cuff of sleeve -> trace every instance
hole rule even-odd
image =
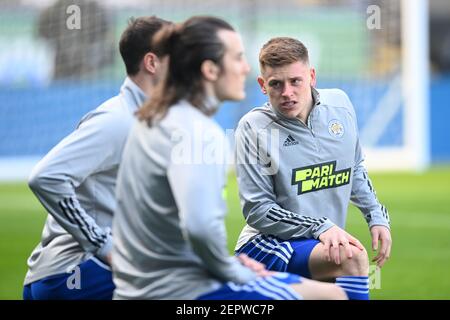
[[[107,261],[106,257],[109,255],[112,249],[113,244],[111,235],[108,235],[107,240],[104,245],[97,250],[96,255],[99,258],[103,261]]]
[[[376,225],[383,226],[389,229],[390,231],[390,227],[389,223],[381,219],[375,219],[371,221],[370,221],[368,225],[369,227],[369,229]]]
[[[313,230],[312,234],[315,239],[319,239],[319,237],[322,233],[326,231],[335,225],[332,221],[327,218],[326,218],[325,222],[320,225],[319,226],[317,229]]]

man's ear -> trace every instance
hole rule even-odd
[[[310,68],[311,84],[312,87],[315,87],[316,85],[316,75],[315,70],[314,68]]]
[[[267,94],[267,91],[265,87],[265,82],[263,78],[261,77],[263,76],[258,76],[257,81],[260,86],[261,90],[263,94]]]
[[[144,65],[145,70],[153,75],[156,73],[158,58],[154,53],[149,52],[145,54],[143,60],[143,67]]]
[[[201,67],[201,71],[204,78],[209,81],[215,81],[217,80],[219,76],[220,70],[219,66],[217,64],[210,60],[206,60],[202,62]]]

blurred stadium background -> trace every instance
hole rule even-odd
[[[39,240],[46,214],[25,184],[31,167],[62,138],[73,130],[83,114],[117,93],[125,75],[123,64],[118,53],[118,39],[131,16],[154,15],[173,21],[181,21],[192,15],[211,14],[225,18],[242,33],[252,71],[247,84],[247,98],[242,103],[226,103],[215,117],[224,129],[233,129],[243,114],[265,100],[256,83],[258,50],[272,36],[291,36],[299,38],[309,47],[312,63],[317,69],[319,87],[339,87],[348,92],[357,112],[361,135],[372,177],[380,199],[390,209],[394,245],[391,259],[381,271],[381,288],[371,291],[372,299],[450,299],[450,152],[450,141],[448,133],[450,90],[450,2],[443,0],[409,0],[406,8],[400,0],[212,0],[206,1],[184,0],[40,0],[0,0],[0,299],[20,299],[27,257]],[[235,178],[232,173],[229,178],[229,214],[227,222],[230,252],[244,222],[240,211]],[[357,210],[350,208],[347,228],[370,249],[370,241],[365,223]],[[409,5],[421,9],[412,22],[416,29],[412,39],[405,29]],[[72,29],[77,8],[81,14],[81,29]],[[373,22],[378,11],[380,20]]]

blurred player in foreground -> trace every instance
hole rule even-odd
[[[369,287],[369,265],[367,253],[359,241],[344,230],[349,201],[353,202],[363,213],[371,231],[373,250],[377,249],[380,241],[379,253],[374,259],[380,268],[390,255],[391,239],[387,209],[379,203],[363,163],[363,157],[359,141],[356,115],[350,100],[341,89],[315,90],[316,77],[314,68],[310,68],[307,48],[300,41],[290,38],[273,38],[262,47],[259,58],[261,75],[257,78],[263,93],[268,95],[270,103],[252,110],[241,119],[236,133],[237,175],[242,207],[247,224],[241,234],[236,247],[237,253],[243,253],[263,263],[271,270],[291,272],[316,280],[333,281],[346,290],[350,299],[368,299]]]
[[[76,130],[64,139],[47,154],[34,168],[29,179],[29,186],[49,213],[39,245],[35,248],[28,260],[28,272],[25,279],[23,297],[30,300],[51,299],[111,299],[114,288],[110,266],[110,252],[112,247],[111,230],[112,218],[116,203],[114,194],[117,174],[123,148],[136,111],[152,93],[160,66],[160,61],[153,52],[151,42],[153,35],[167,22],[155,17],[142,17],[131,21],[120,40],[120,52],[125,64],[128,76],[125,80],[118,95],[110,99],[86,115],[80,122]]]
[[[168,60],[167,76],[150,100],[138,113],[140,121],[133,126],[124,151],[123,161],[119,171],[117,188],[118,206],[113,223],[114,245],[112,259],[116,288],[114,298],[121,299],[297,299],[345,298],[344,292],[334,284],[319,283],[286,273],[272,273],[266,270],[263,265],[243,255],[236,257],[230,256],[227,251],[224,218],[227,209],[221,194],[226,182],[226,139],[223,131],[210,117],[218,109],[220,102],[227,100],[240,100],[245,97],[244,84],[249,70],[240,36],[230,25],[221,19],[210,17],[194,17],[181,24],[166,27],[155,36],[155,45]]]

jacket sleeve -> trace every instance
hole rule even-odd
[[[358,139],[356,147],[355,164],[353,172],[353,180],[350,200],[362,213],[370,228],[376,225],[381,225],[390,228],[390,220],[388,212],[385,206],[378,201],[375,190],[369,177],[366,169],[363,164],[363,159],[364,161],[360,144]]]
[[[343,92],[351,117],[353,118],[354,125],[354,129],[356,133],[355,160],[353,174],[353,178],[350,201],[361,211],[370,228],[375,225],[381,225],[390,228],[390,220],[388,212],[385,206],[378,201],[375,190],[370,179],[366,169],[363,164],[364,158],[359,139],[357,120],[356,114],[353,106],[348,96]]]
[[[185,237],[196,254],[201,258],[209,272],[222,281],[232,281],[238,283],[244,283],[253,279],[257,276],[249,269],[241,264],[236,258],[229,255],[227,248],[226,231],[224,222],[226,211],[226,207],[222,195],[225,182],[225,173],[224,164],[214,163],[190,164],[176,163],[172,162],[167,171],[168,179],[179,211],[181,227]]]
[[[121,143],[120,138],[124,135],[123,126],[108,113],[94,112],[83,119],[75,131],[65,138],[48,153],[35,167],[31,173],[28,184],[31,189],[50,215],[68,232],[76,239],[84,250],[93,253],[104,261],[112,247],[112,242],[110,230],[105,230],[98,226],[93,217],[89,214],[88,209],[81,206],[77,197],[76,188],[80,186],[87,177],[96,172],[102,171],[117,165],[119,158],[116,152],[121,152],[115,143]]]
[[[270,145],[270,132],[263,130],[257,131],[251,127],[249,123],[243,120],[238,127],[236,134],[236,166],[239,189],[239,193],[244,216],[248,225],[264,234],[274,235],[284,240],[301,237],[312,238],[318,239],[319,235],[335,225],[328,217],[315,218],[286,210],[282,208],[277,204],[275,195],[276,191],[273,182],[273,176],[277,160],[274,156],[272,159],[267,146]]]

